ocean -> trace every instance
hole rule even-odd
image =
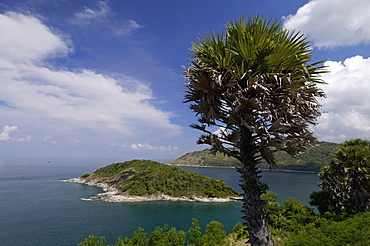
[[[104,159],[31,159],[9,158],[0,160],[0,244],[9,246],[32,245],[76,245],[90,235],[105,236],[109,243],[113,243],[118,236],[129,236],[139,227],[144,228],[146,232],[150,232],[157,226],[161,226],[165,223],[172,227],[186,231],[190,226],[192,218],[198,219],[203,230],[210,221],[216,220],[224,224],[226,232],[231,232],[234,225],[241,220],[241,202],[219,203],[202,203],[162,201],[135,203],[110,203],[102,201],[84,201],[79,198],[91,196],[103,192],[100,188],[71,183],[62,182],[62,180],[73,178],[92,172],[98,168],[122,160]],[[315,173],[277,172],[263,171],[262,181],[270,185],[270,190],[277,193],[280,199],[287,199],[292,196],[308,206],[310,192],[320,189],[317,185],[319,176]],[[221,168],[212,168],[184,167],[184,169],[196,172],[213,178],[225,180],[226,184],[240,191],[238,184],[239,176],[235,169]]]

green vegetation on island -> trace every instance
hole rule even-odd
[[[321,168],[328,165],[333,159],[332,155],[338,146],[338,143],[324,142],[318,142],[313,146],[307,148],[307,151],[294,157],[284,152],[276,152],[274,155],[277,164],[276,169],[303,171],[320,171]],[[210,149],[205,149],[205,150],[188,153],[172,161],[168,162],[168,164],[190,166],[201,166],[224,167],[237,167],[240,162],[233,157],[229,157],[219,152],[216,153]],[[262,168],[268,168],[266,161],[262,161],[259,167]]]
[[[124,162],[111,164],[105,167],[100,168],[91,174],[86,174],[80,177],[86,180],[103,182],[116,188],[120,193],[133,196],[158,195],[167,195],[173,197],[196,197],[217,198],[232,197],[239,196],[238,192],[227,186],[223,180],[216,180],[196,173],[184,170],[180,168],[171,166],[148,160],[133,160]]]

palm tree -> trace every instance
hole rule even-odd
[[[352,140],[346,141],[338,146],[337,150],[333,153],[334,160],[330,162],[329,166],[324,167],[321,171],[320,176],[321,181],[319,183],[321,190],[313,193],[310,196],[311,200],[310,204],[318,207],[319,211],[323,214],[327,211],[333,212],[337,214],[345,213],[352,214],[366,211],[370,209],[370,141],[356,139]]]
[[[261,16],[252,16],[246,21],[243,16],[238,21],[227,24],[225,33],[214,33],[200,37],[192,46],[192,54],[189,67],[185,68],[184,75],[187,79],[186,92],[184,102],[190,103],[190,108],[199,116],[198,123],[190,126],[203,132],[197,143],[210,145],[212,149],[233,157],[240,161],[240,166],[236,168],[240,175],[240,183],[243,193],[243,218],[250,236],[249,242],[253,245],[272,245],[263,208],[264,202],[260,196],[268,190],[268,186],[260,181],[261,174],[257,167],[263,157],[271,167],[275,166],[273,152],[282,150],[292,155],[305,151],[306,146],[314,143],[313,133],[308,128],[309,124],[315,124],[319,113],[320,105],[316,99],[325,96],[324,92],[317,87],[317,83],[324,83],[319,74],[326,72],[320,62],[309,64],[311,60],[311,47],[301,33],[283,29],[280,21],[269,20]]]

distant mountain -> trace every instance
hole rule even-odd
[[[217,202],[235,200],[240,194],[226,185],[224,181],[220,180],[216,180],[194,172],[148,160],[133,160],[120,163],[114,163],[98,169],[91,174],[85,174],[78,178],[67,181],[106,188],[107,192],[96,198],[115,202],[119,202],[163,200]]]
[[[327,142],[318,142],[314,147],[308,147],[307,152],[301,154],[295,157],[293,157],[283,151],[275,153],[275,156],[277,163],[276,169],[303,171],[319,171],[321,167],[329,164],[333,157],[331,156],[339,144]],[[235,167],[239,165],[239,161],[234,158],[226,156],[221,153],[215,153],[209,149],[205,149],[205,150],[188,153],[174,160],[166,163],[172,165],[196,166],[223,167]],[[260,166],[262,168],[268,168],[267,162],[262,162]]]

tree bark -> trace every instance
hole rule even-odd
[[[261,198],[262,191],[261,182],[259,181],[259,177],[256,166],[259,162],[256,156],[256,148],[252,143],[252,134],[248,129],[244,128],[241,132],[241,137],[240,141],[241,149],[241,165],[238,169],[240,176],[240,186],[243,192],[243,208],[241,212],[244,214],[243,218],[245,221],[244,225],[246,226],[249,233],[249,243],[253,246],[272,246],[273,244],[268,227],[266,216],[263,210],[265,202]]]

